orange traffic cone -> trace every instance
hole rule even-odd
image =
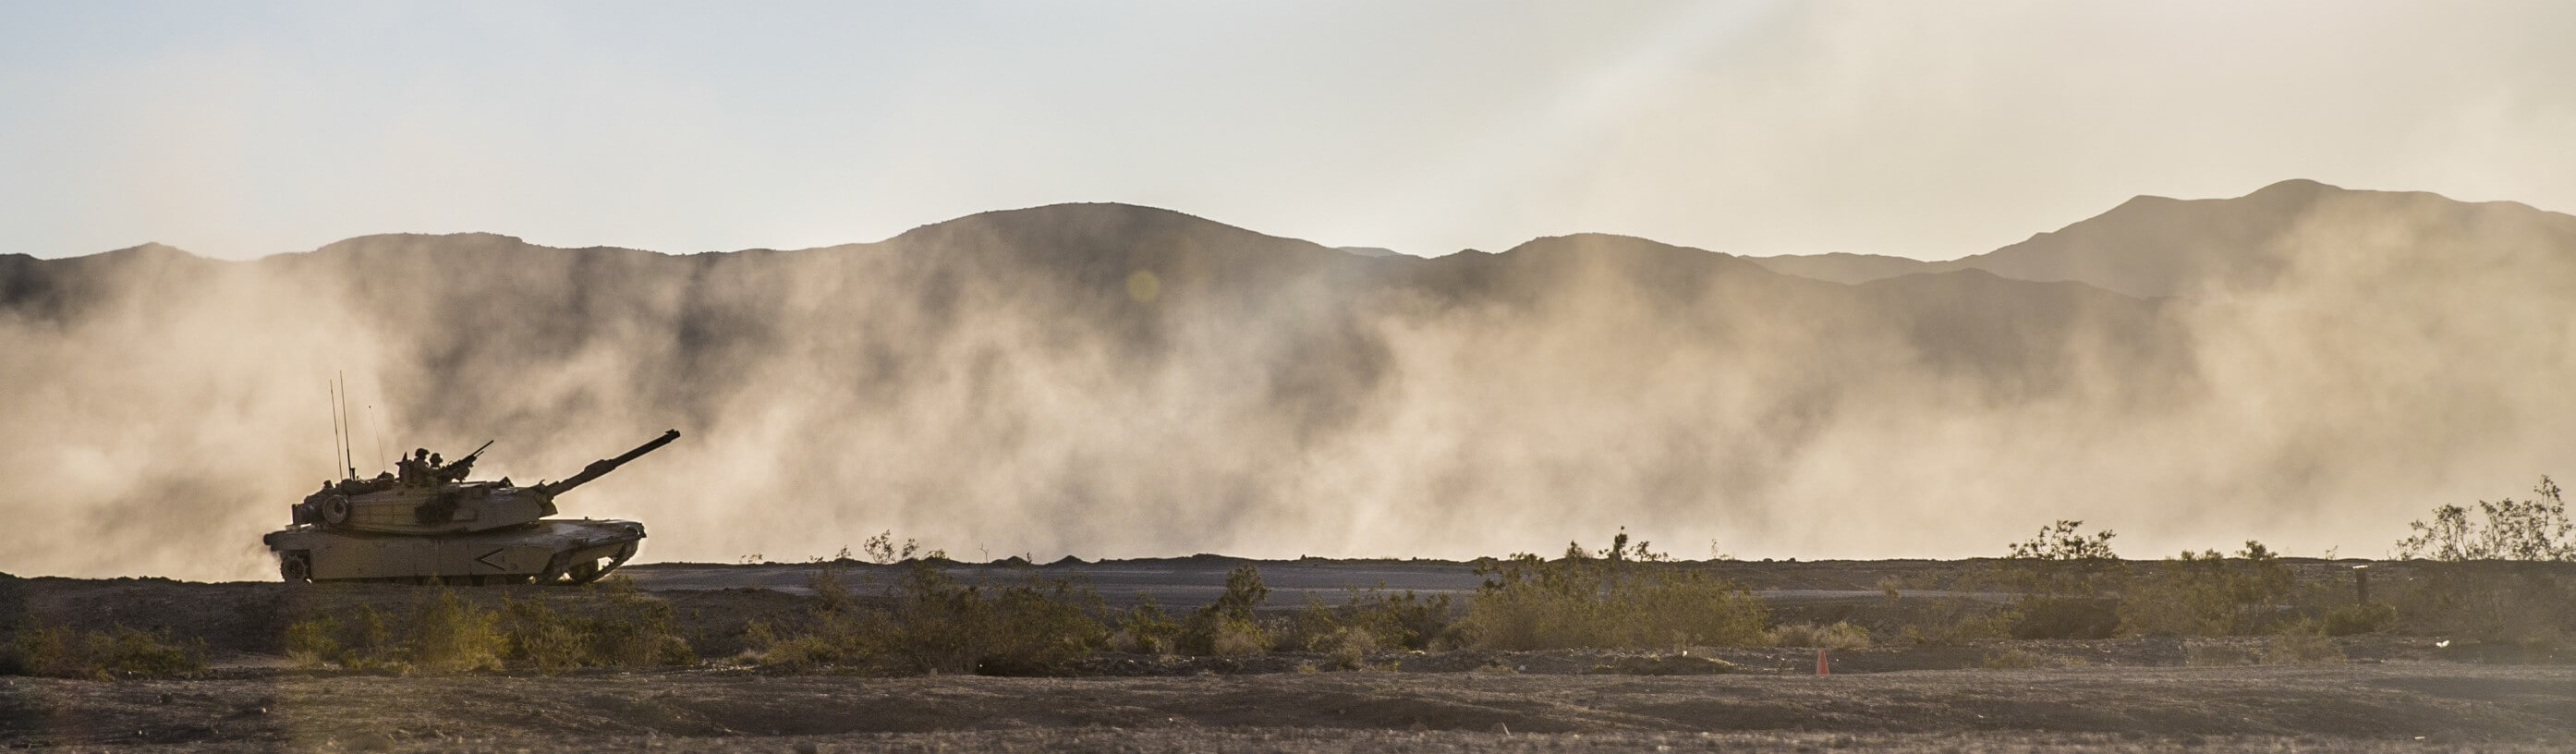
[[[1830,668],[1826,650],[1820,647],[1817,651],[1816,674],[1820,676],[1830,675]]]

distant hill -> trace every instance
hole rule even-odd
[[[356,465],[418,446],[457,450],[498,438],[478,469],[524,481],[561,476],[673,426],[685,440],[566,499],[566,514],[635,517],[653,526],[647,557],[725,561],[747,554],[825,555],[875,531],[1044,559],[1181,554],[1469,557],[1593,542],[1622,524],[1690,556],[1695,541],[1750,555],[1977,556],[2058,517],[2119,528],[2133,555],[2261,537],[2275,546],[2365,553],[2431,504],[2505,494],[2551,468],[2576,402],[2559,377],[2576,369],[2576,236],[2568,217],[2525,207],[2287,182],[2233,200],[2142,199],[1993,253],[1938,264],[1855,256],[1748,259],[1613,234],[1547,236],[1504,251],[1421,258],[1333,248],[1144,206],[1074,203],[976,214],[859,245],[672,256],[634,249],[545,247],[494,234],[367,236],[251,262],[211,261],[158,245],[53,261],[0,255],[1,512],[23,524],[0,534],[0,572],[259,576],[256,536],[334,467],[327,380],[347,374]]]
[[[2221,288],[2260,287],[2300,261],[2298,235],[2313,230],[2319,216],[2350,217],[2390,232],[2410,234],[2457,234],[2470,231],[2489,236],[2529,235],[2535,247],[2576,248],[2576,217],[2508,202],[2462,203],[2429,193],[2349,190],[2305,180],[2290,180],[2236,198],[2189,200],[2139,196],[2095,217],[1986,253],[1944,262],[1923,262],[1895,257],[1842,254],[1756,258],[1774,271],[1851,284],[1922,272],[1979,269],[2012,279],[2039,281],[2077,281],[2135,296],[2190,296]]]

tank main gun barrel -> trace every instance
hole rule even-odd
[[[680,435],[679,430],[674,429],[617,457],[592,462],[580,473],[562,480],[540,484],[537,488],[541,493],[550,497],[559,495],[613,471],[622,465],[659,448],[677,439]]]

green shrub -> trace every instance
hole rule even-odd
[[[1755,646],[1764,643],[1768,609],[1743,585],[1674,563],[1641,541],[1631,546],[1624,532],[1615,537],[1612,546],[1596,555],[1571,542],[1563,558],[1551,561],[1526,553],[1503,560],[1484,560],[1476,566],[1476,574],[1486,577],[1458,628],[1467,641],[1480,648],[1518,650],[1594,647],[1660,648],[1681,645]]]
[[[2280,620],[2278,607],[2292,595],[2295,579],[2288,567],[2280,562],[2278,556],[2258,542],[2251,541],[2231,559],[2213,550],[2195,554],[2188,551],[2162,562],[2152,573],[2129,582],[2116,611],[2119,628],[2128,634],[2204,636],[2261,634]]]
[[[1110,645],[1122,651],[1145,654],[1170,654],[1178,651],[1177,639],[1182,630],[1181,624],[1168,616],[1150,595],[1140,594],[1137,603],[1120,616],[1117,627],[1110,640]]]
[[[1354,630],[1368,633],[1374,646],[1426,650],[1443,643],[1450,629],[1451,599],[1446,595],[1422,597],[1410,591],[1396,593],[1380,588],[1352,589],[1340,605],[1329,605],[1310,595],[1308,607],[1289,617],[1285,629],[1273,637],[1278,648],[1295,651],[1326,651],[1348,641],[1343,634]]]
[[[1840,621],[1828,626],[1821,626],[1811,623],[1785,624],[1777,627],[1769,633],[1769,644],[1780,647],[1806,647],[1845,650],[1865,649],[1871,646],[1870,634],[1866,628]]]
[[[204,641],[179,642],[163,632],[144,631],[120,625],[104,631],[79,632],[64,626],[22,626],[5,647],[0,647],[0,674],[105,680],[188,677],[202,674],[207,668]]]
[[[1216,601],[1194,613],[1185,623],[1177,639],[1180,650],[1189,654],[1234,656],[1262,654],[1272,644],[1271,638],[1258,621],[1255,611],[1266,598],[1269,591],[1262,581],[1257,566],[1247,564],[1229,571],[1225,592]]]

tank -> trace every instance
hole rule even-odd
[[[281,576],[288,582],[376,582],[472,584],[582,584],[598,579],[633,557],[645,535],[643,524],[631,521],[545,518],[559,513],[555,499],[679,438],[680,432],[672,430],[623,454],[594,462],[565,479],[519,487],[509,480],[467,481],[473,463],[491,443],[454,463],[437,463],[422,450],[396,464],[399,472],[332,481],[291,507],[291,526],[262,538],[278,559]]]

